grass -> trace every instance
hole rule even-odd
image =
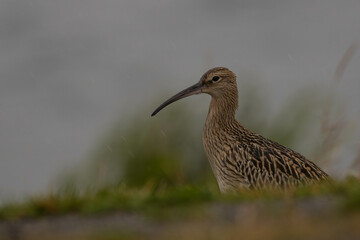
[[[71,191],[34,197],[19,203],[11,203],[3,205],[0,209],[0,220],[10,220],[24,218],[35,218],[45,216],[50,216],[74,213],[88,215],[102,214],[114,211],[126,211],[135,212],[155,217],[159,216],[164,217],[161,213],[166,211],[186,208],[190,210],[187,214],[191,215],[191,208],[205,204],[212,203],[222,203],[237,204],[249,202],[260,202],[266,205],[267,203],[272,202],[286,203],[321,197],[332,198],[336,203],[336,210],[342,213],[357,212],[360,210],[360,181],[354,178],[350,178],[345,181],[331,184],[330,185],[324,184],[304,187],[285,192],[279,191],[268,191],[256,192],[245,190],[235,194],[228,194],[222,195],[217,190],[212,188],[188,185],[171,188],[167,187],[162,188],[158,186],[155,188],[149,185],[142,188],[130,188],[123,185],[108,187],[94,192],[90,191],[86,191],[81,193]]]

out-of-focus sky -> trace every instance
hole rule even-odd
[[[67,0],[59,1],[37,0],[0,0],[0,200],[44,191],[51,187],[51,182],[60,172],[77,164],[83,159],[113,122],[120,118],[124,119],[143,106],[153,102],[155,108],[163,92],[175,92],[196,82],[209,67],[226,66],[239,75],[245,71],[259,76],[274,105],[280,104],[300,88],[312,84],[329,86],[337,64],[350,43],[360,43],[360,0],[329,0],[307,1],[283,0],[210,0],[184,1],[166,0]],[[360,111],[360,54],[356,53],[348,66],[338,89],[341,99],[348,104],[348,111],[351,116],[358,116]],[[206,101],[206,106],[209,99],[201,97],[190,101]],[[142,116],[147,118],[153,109],[148,109]],[[241,88],[241,78],[237,81]]]

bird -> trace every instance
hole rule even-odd
[[[199,82],[181,91],[161,104],[151,115],[152,117],[165,107],[174,102],[181,99],[192,95],[204,93],[209,94],[211,98],[209,109],[202,135],[203,146],[219,188],[222,193],[231,192],[237,192],[243,189],[252,189],[256,190],[273,189],[287,189],[322,182],[328,182],[331,180],[329,176],[315,164],[297,152],[278,143],[249,130],[236,120],[235,115],[238,105],[238,92],[236,80],[236,76],[230,69],[223,67],[215,67],[204,73]]]

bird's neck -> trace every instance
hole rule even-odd
[[[237,94],[232,95],[234,96],[220,97],[214,96],[213,95],[211,100],[207,119],[207,123],[213,125],[213,124],[218,125],[227,125],[235,121],[235,113],[237,109],[238,105],[238,101]]]

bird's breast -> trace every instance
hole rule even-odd
[[[231,151],[234,144],[237,141],[227,133],[224,129],[218,128],[210,128],[205,125],[202,138],[205,152],[212,167],[215,174],[216,169],[222,166],[222,162],[224,161],[226,157]]]

